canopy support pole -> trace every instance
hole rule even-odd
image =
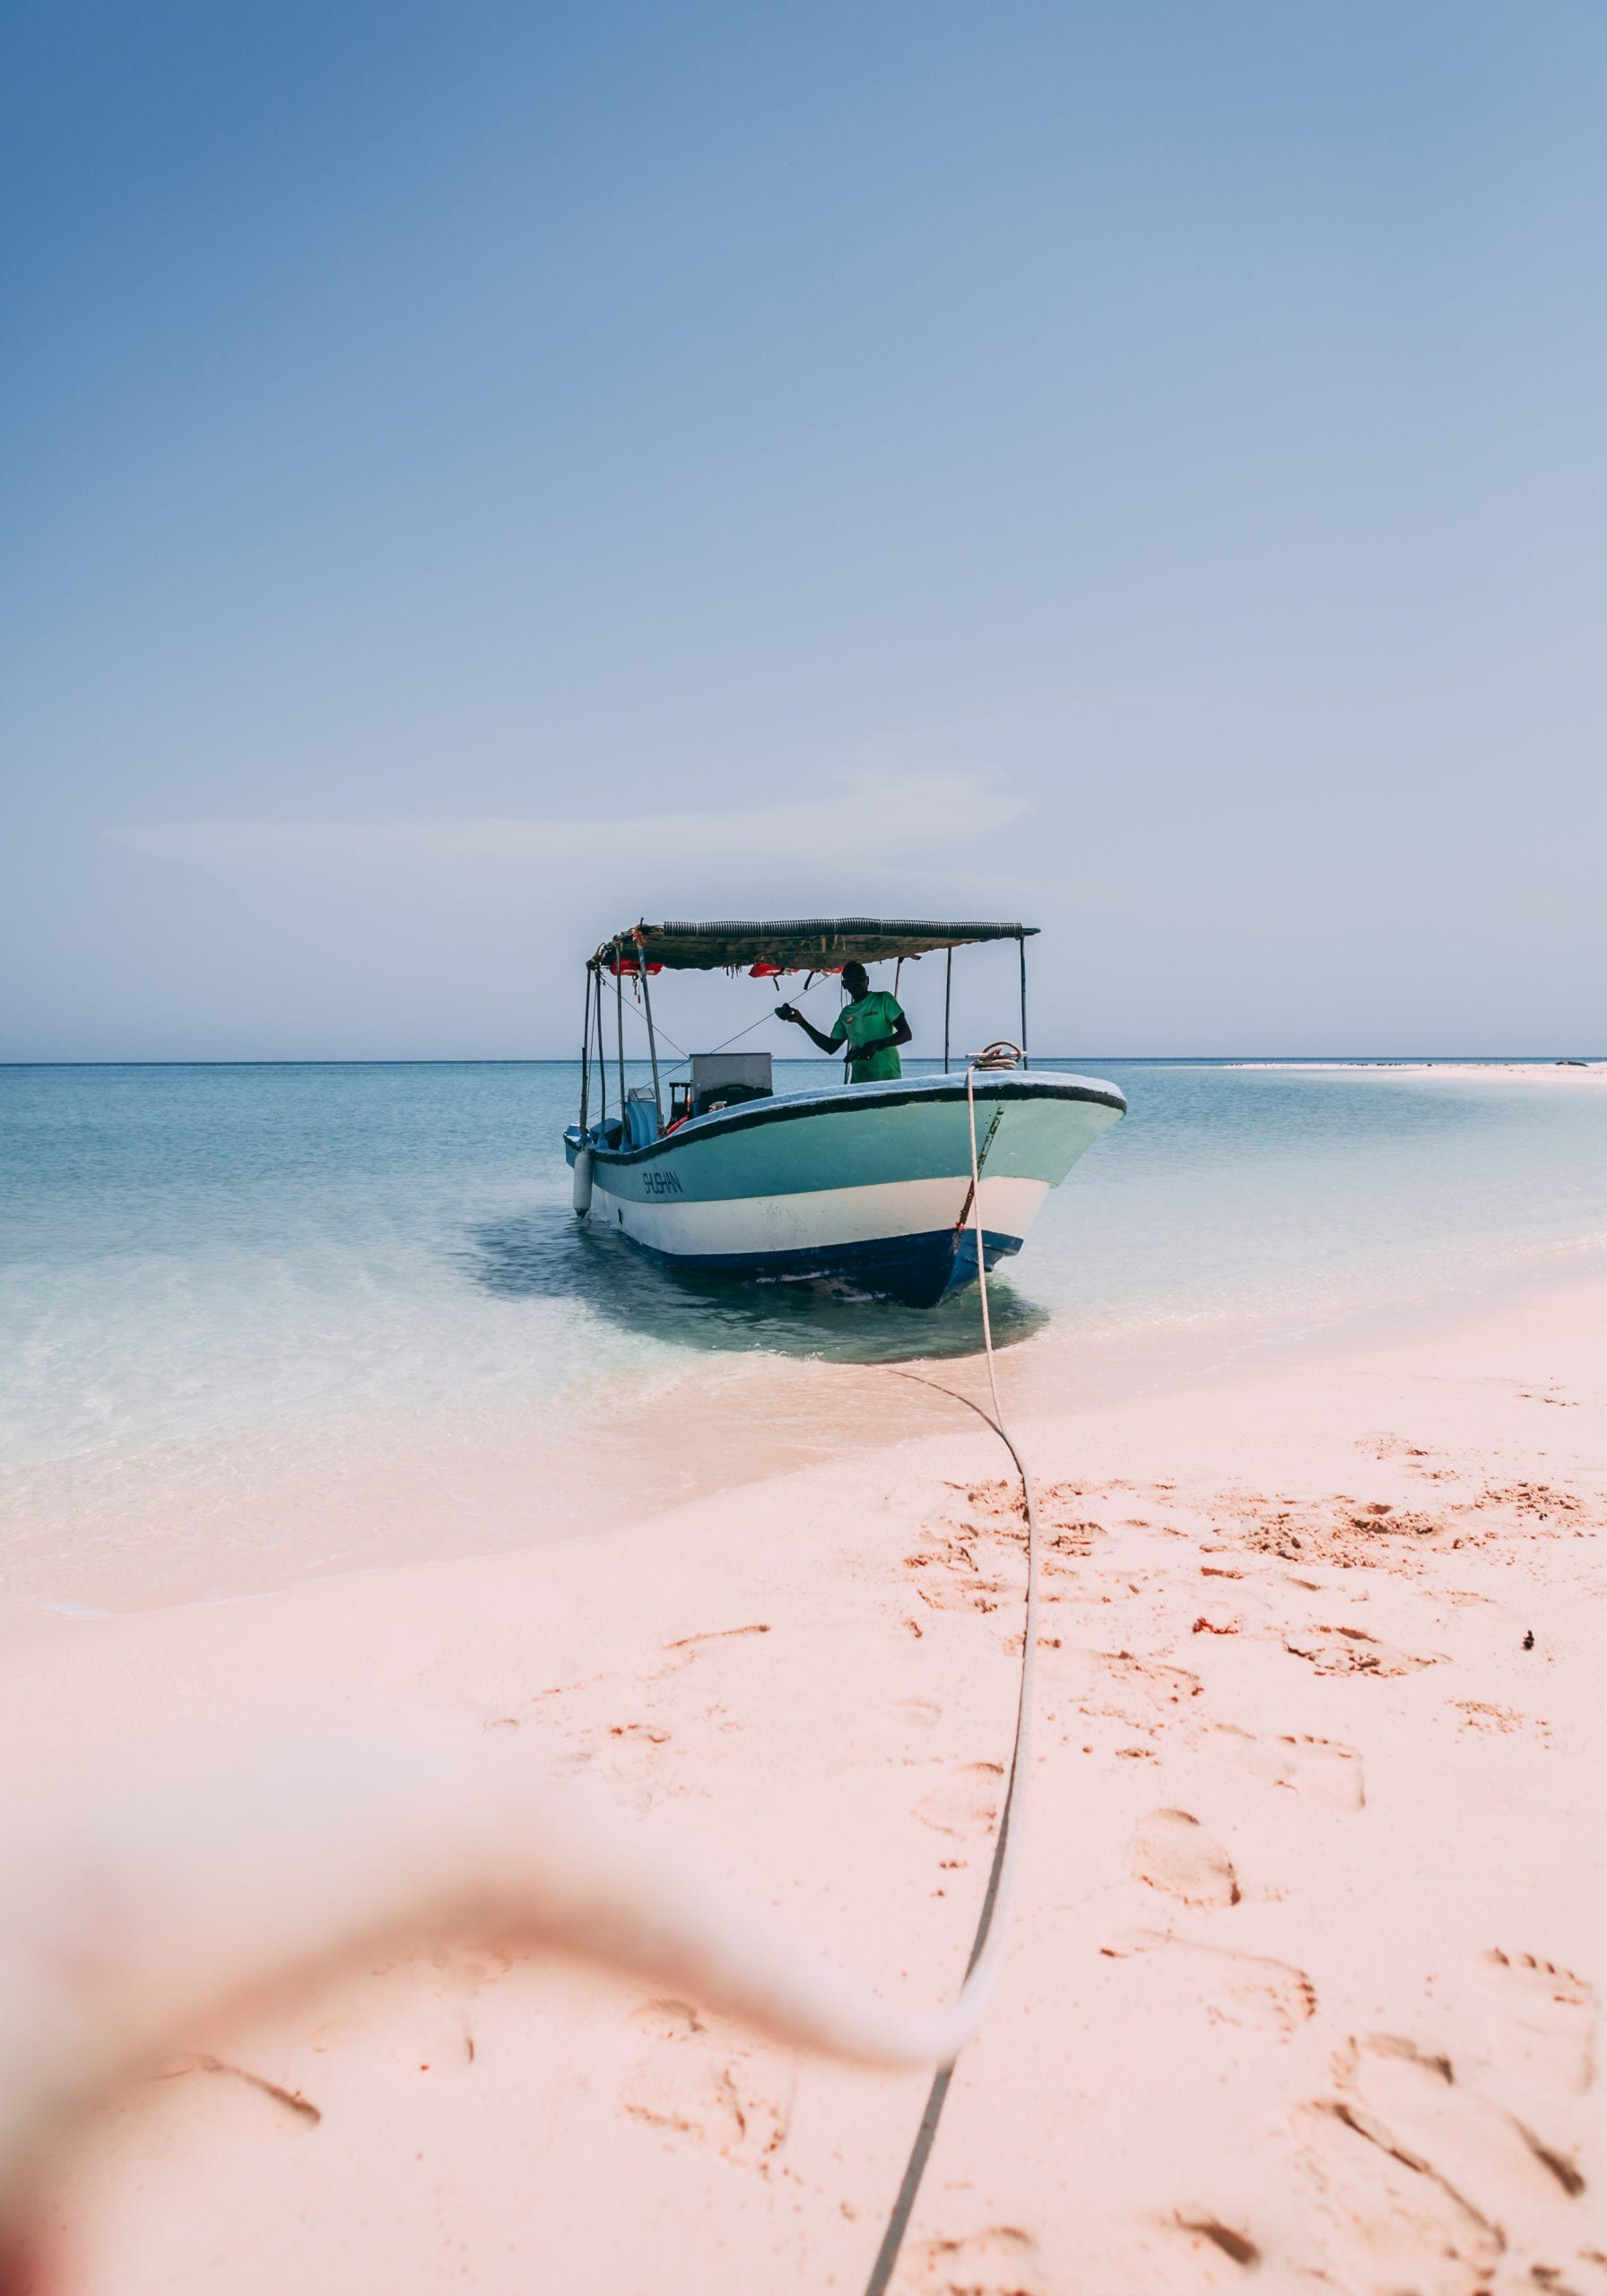
[[[622,965],[619,947],[616,944],[614,964],[616,988],[616,1032],[620,1105],[621,1124],[624,1120],[626,1107],[626,1095],[623,1048]]]
[[[943,1067],[945,1075],[950,1073],[951,1008],[952,961],[952,946],[945,952],[945,982],[943,1041]]]
[[[596,1029],[596,1058],[600,1089],[600,1126],[605,1127],[607,1119],[608,1077],[603,1013],[603,994],[600,962],[594,958],[592,964],[595,979],[594,1017]]]
[[[593,969],[589,961],[586,970],[586,987],[581,1056],[581,1075],[579,1117],[579,1128],[584,1135],[587,1127],[589,1089],[591,1007],[593,982]]]
[[[659,1070],[648,982],[648,970],[645,953],[639,953],[639,972],[647,1031],[655,1102],[658,1109],[660,1126],[665,1118],[660,1096]]]
[[[1029,1069],[1030,1064],[1028,1050],[1027,994],[1027,966],[1024,935],[1019,935],[1018,939],[1020,961],[1021,1009],[1021,1039],[1023,1069]]]

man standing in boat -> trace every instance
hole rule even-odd
[[[819,1031],[794,1006],[787,1003],[776,1007],[777,1017],[801,1027],[823,1054],[832,1054],[846,1046],[849,1061],[848,1081],[853,1083],[896,1080],[902,1075],[898,1047],[911,1041],[912,1031],[902,1008],[889,991],[872,991],[864,966],[851,961],[842,968],[842,981],[850,1001],[840,1011],[829,1035]]]

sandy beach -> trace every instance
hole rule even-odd
[[[968,2296],[1121,2296],[1122,2291],[1343,2290],[1350,2296],[1607,2290],[1607,2108],[1595,2074],[1607,1855],[1600,1639],[1607,1610],[1607,1279],[1485,1300],[1431,1333],[1024,1426],[1047,1535],[1038,1722],[1020,1895],[1001,1996],[956,2077],[896,2286]],[[644,1840],[718,1882],[873,1992],[934,2004],[958,1987],[985,1874],[1019,1662],[1022,1531],[1003,1453],[991,1435],[960,1431],[731,1492],[630,1527],[481,1561],[348,1574],[271,1596],[105,1620],[13,1613],[0,1694],[5,1791],[22,1808],[191,1757],[222,1723],[290,1744],[356,1728],[489,1750],[516,1734],[627,1813]],[[104,2114],[48,2198],[72,2286],[97,2292],[595,2288],[621,2292],[862,2287],[925,2096],[925,2075],[872,2074],[784,2050],[683,2002],[573,1965],[456,1952],[378,1966],[230,2029],[203,2031]]]

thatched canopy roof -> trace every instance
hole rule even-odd
[[[670,970],[734,970],[765,961],[790,970],[838,968],[851,960],[868,964],[996,940],[1025,940],[1038,930],[1019,923],[849,918],[760,921],[725,920],[705,923],[669,922],[628,927],[604,943],[595,952],[596,961],[606,963],[617,956],[630,955]]]

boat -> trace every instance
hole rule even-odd
[[[978,1246],[986,1269],[1019,1251],[1046,1197],[1090,1145],[1126,1111],[1122,1091],[1102,1079],[1032,1070],[1026,1045],[1026,944],[1038,928],[1014,923],[842,918],[637,925],[610,936],[587,958],[579,1118],[563,1135],[577,1217],[674,1270],[768,1282],[808,1283],[929,1309],[977,1278]],[[942,953],[945,966],[943,1072],[777,1094],[770,1053],[726,1049],[684,1057],[665,1098],[650,984],[666,973],[721,970],[770,982],[806,973],[806,986],[849,963],[901,965]],[[975,1058],[951,1058],[949,1022],[954,951],[1012,939],[1020,946],[1021,1041],[1000,1039]],[[645,1023],[652,1083],[626,1087],[626,1011]],[[614,1059],[605,1050],[604,1022],[612,1004]]]

